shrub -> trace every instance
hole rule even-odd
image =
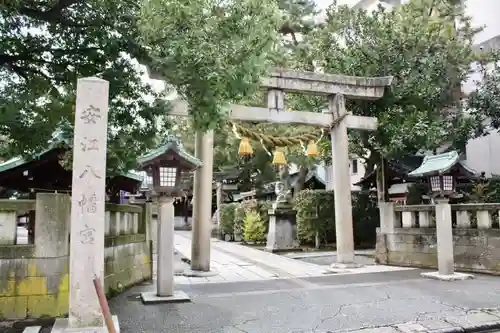
[[[221,233],[223,236],[227,234],[231,235],[232,238],[233,234],[233,233],[235,221],[235,209],[238,205],[235,203],[228,203],[226,204],[222,204],[220,208],[221,209],[220,214],[220,225]]]
[[[250,242],[248,241],[255,242],[261,242],[265,240],[265,235],[266,229],[263,221],[259,213],[254,210],[250,210],[246,215],[244,221],[244,232],[243,236],[245,241]]]
[[[380,216],[376,197],[372,197],[369,191],[352,192],[353,221],[354,237],[355,245],[366,247],[366,246],[373,247],[376,243],[376,229],[380,224]]]
[[[321,243],[326,243],[335,242],[335,221],[334,194],[332,191],[318,190],[305,190],[299,192],[295,200],[295,209],[297,212],[297,238],[301,244],[315,244],[317,234]],[[379,213],[376,198],[371,196],[369,191],[352,192],[354,242],[357,245],[370,246],[374,246],[376,241],[376,229],[379,225]]]
[[[259,204],[259,209],[260,215],[265,226],[266,234],[267,234],[269,226],[269,219],[268,210],[271,209],[272,205],[272,203],[268,201],[260,201]]]
[[[271,207],[271,202],[265,201],[258,201],[254,199],[245,200],[238,204],[235,211],[235,215],[234,234],[242,234],[244,227],[244,221],[246,214],[251,211],[255,211],[259,212],[262,220],[265,226],[265,230],[267,234],[269,224],[269,220],[268,211]]]
[[[252,210],[258,210],[258,204],[257,200],[253,199],[249,199],[251,200],[245,200],[240,203],[237,203],[235,209],[235,216],[234,233],[235,235],[239,235],[243,234],[244,228],[244,223],[246,214]]]
[[[428,185],[424,183],[413,183],[408,186],[408,191],[406,199],[406,204],[409,205],[418,205],[423,203],[423,201],[422,196],[428,193]]]
[[[319,241],[324,243],[335,241],[335,227],[334,204],[334,195],[332,191],[318,190],[303,190],[297,194],[294,203],[294,208],[297,212],[297,238],[301,244],[311,244],[315,242],[317,233],[319,237]]]

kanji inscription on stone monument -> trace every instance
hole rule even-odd
[[[69,329],[103,327],[103,320],[99,303],[93,282],[94,274],[103,280],[104,274],[104,236],[105,214],[105,188],[108,100],[109,82],[96,78],[86,78],[78,80],[74,135],[71,224],[70,261],[70,293],[69,316]]]

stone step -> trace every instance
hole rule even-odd
[[[24,329],[23,333],[38,333],[40,332],[42,327],[40,326],[29,326]]]

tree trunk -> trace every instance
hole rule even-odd
[[[309,169],[307,167],[303,166],[301,166],[299,170],[297,179],[294,186],[294,197],[301,191],[304,189],[304,186]]]

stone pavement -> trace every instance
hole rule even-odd
[[[211,268],[218,272],[217,276],[209,277],[195,277],[175,276],[175,284],[183,284],[216,283],[229,282],[257,281],[286,278],[296,278],[320,276],[327,274],[357,274],[388,271],[408,270],[413,268],[398,267],[378,265],[369,265],[358,269],[350,270],[337,270],[333,272],[324,266],[271,253],[235,243],[222,241],[212,238],[211,263]],[[191,231],[175,231],[175,248],[187,258],[191,256]],[[332,256],[330,258],[333,262],[336,257]]]
[[[478,276],[473,280],[446,282],[425,279],[420,276],[421,270],[407,270],[360,274],[339,274],[310,277],[224,283],[186,284],[176,286],[191,296],[192,303],[174,304],[142,305],[138,297],[140,292],[154,289],[155,285],[139,286],[111,300],[110,305],[113,313],[119,316],[122,333],[151,333],[162,332],[191,333],[213,333],[230,332],[237,333],[318,333],[359,331],[365,333],[420,332],[464,332],[464,326],[469,332],[473,326],[500,328],[500,312],[496,309],[500,304],[500,278],[491,276]],[[483,308],[480,312],[473,309]]]

